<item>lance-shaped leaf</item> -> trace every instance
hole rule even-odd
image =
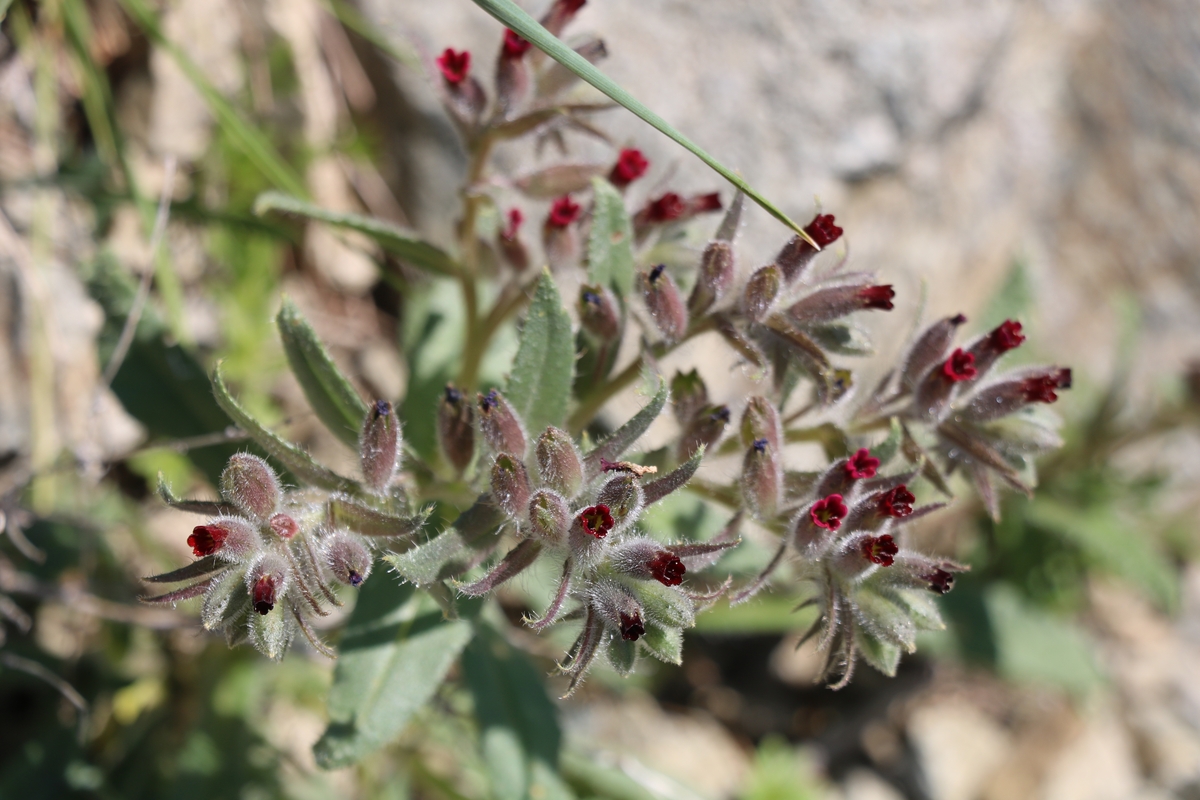
[[[803,229],[752,187],[742,178],[705,151],[632,96],[588,61],[549,32],[511,0],[473,0],[477,5],[600,91],[691,152],[775,217],[815,246],[817,246]]]
[[[234,515],[239,513],[235,507],[231,504],[219,501],[195,500],[185,500],[175,495],[161,471],[158,476],[157,487],[157,492],[161,500],[173,509],[213,517],[225,515]]]
[[[451,527],[431,540],[404,553],[393,553],[383,557],[403,579],[419,586],[428,586],[442,580],[460,575],[483,561],[496,546],[495,532],[507,521],[506,515],[485,495],[459,517]]]
[[[329,500],[329,510],[334,524],[371,537],[392,537],[405,539],[405,542],[391,542],[388,546],[401,552],[410,548],[413,543],[413,539],[421,530],[429,515],[427,510],[410,517],[403,517],[389,514],[369,507],[343,496],[335,496]]]
[[[581,191],[587,188],[594,177],[606,171],[604,165],[587,163],[568,163],[554,165],[514,180],[513,185],[526,195],[536,199],[550,199],[562,195]]]
[[[590,283],[613,288],[620,297],[627,297],[633,290],[635,269],[632,245],[632,225],[622,196],[611,183],[600,177],[592,178],[594,205],[587,249],[588,279]]]
[[[543,271],[522,329],[519,346],[505,392],[506,399],[523,422],[527,431],[540,432],[549,426],[564,427],[574,372],[574,339],[570,319],[563,305],[555,282],[548,271]]]
[[[230,566],[229,562],[220,560],[215,556],[207,556],[197,560],[186,566],[170,572],[158,575],[145,577],[141,580],[152,583],[177,583],[208,575],[226,568]]]
[[[541,618],[535,619],[525,617],[525,623],[535,631],[540,631],[554,623],[560,612],[568,593],[573,572],[574,560],[569,556],[564,562],[562,574],[558,588],[546,611]]]
[[[447,621],[439,608],[424,595],[387,579],[365,583],[339,645],[339,655],[328,700],[329,725],[313,749],[318,765],[328,770],[348,766],[391,741],[404,729],[414,713],[430,699],[473,634],[471,624],[464,620]]]
[[[143,596],[138,599],[149,604],[171,604],[203,595],[216,578],[210,578],[206,580],[159,595],[153,596]]]
[[[520,800],[531,797],[559,796],[554,787],[537,785],[545,781],[545,772],[553,773],[557,767],[562,738],[555,707],[546,694],[542,675],[524,654],[507,644],[504,639],[489,627],[482,626],[476,637],[462,654],[462,666],[466,684],[474,701],[475,716],[480,728],[479,741],[491,785],[492,796],[500,800]],[[538,762],[547,769],[534,769]]]
[[[301,198],[275,191],[270,191],[259,194],[254,205],[254,213],[260,216],[275,211],[301,216],[362,233],[375,241],[385,250],[417,268],[444,275],[456,275],[460,268],[452,257],[443,250],[421,239],[413,232],[382,220],[347,212],[337,212],[322,208]]]
[[[652,387],[654,394],[650,402],[633,417],[584,457],[585,480],[590,480],[600,473],[602,460],[615,461],[645,433],[661,412],[667,400],[669,392],[665,381],[656,373],[651,373]]]
[[[647,507],[660,500],[685,485],[692,477],[698,469],[704,455],[705,449],[702,445],[685,463],[663,477],[645,484],[643,488],[645,498],[644,502]]]
[[[641,641],[653,656],[665,662],[677,665],[682,664],[682,649],[683,641],[682,632],[676,628],[663,628],[652,624],[647,626],[645,634],[641,637]]]
[[[1022,481],[1018,472],[1005,460],[1003,456],[979,435],[966,427],[947,421],[939,426],[938,431],[950,441],[960,446],[967,455],[993,470],[1009,485],[1031,497],[1033,493],[1031,488]]]
[[[886,466],[899,452],[903,437],[903,432],[899,420],[894,417],[890,420],[888,437],[881,443],[870,448],[871,455],[880,460],[880,467]]]
[[[534,539],[525,539],[508,552],[497,566],[489,573],[477,581],[457,587],[460,592],[469,596],[477,596],[485,594],[512,578],[534,563],[542,549],[542,544]]]
[[[351,448],[358,449],[358,432],[367,413],[367,407],[346,377],[341,373],[312,328],[292,301],[285,299],[276,318],[276,322],[290,367],[316,414],[328,429]]]
[[[327,490],[357,493],[357,488],[351,480],[342,477],[320,465],[305,451],[269,430],[250,415],[232,396],[224,382],[218,363],[213,372],[211,378],[215,399],[228,416],[271,456],[302,481]]]

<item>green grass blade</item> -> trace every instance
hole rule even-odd
[[[742,178],[717,160],[632,96],[593,65],[549,32],[511,0],[472,0],[481,8],[597,89],[688,150],[732,184],[740,189],[769,213],[815,246],[817,246],[801,227],[754,189]]]
[[[337,212],[322,208],[301,198],[274,191],[269,191],[259,195],[254,204],[254,213],[260,217],[272,211],[297,215],[363,233],[378,243],[385,249],[416,267],[440,274],[455,275],[458,271],[458,265],[445,251],[421,239],[411,231],[381,220],[347,212]]]

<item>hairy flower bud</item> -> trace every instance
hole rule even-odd
[[[784,247],[776,257],[775,262],[782,272],[785,283],[790,284],[799,279],[806,271],[818,251],[806,240],[799,236],[795,236]],[[803,230],[823,249],[839,239],[844,231],[834,223],[834,215],[818,214]]]
[[[973,363],[979,377],[988,372],[995,363],[1003,354],[1020,346],[1026,338],[1022,331],[1022,323],[1012,320],[1005,320],[1004,322],[971,344],[968,351],[974,359]]]
[[[711,448],[721,437],[731,418],[731,413],[727,405],[715,406],[709,405],[697,411],[685,428],[681,437],[678,450],[678,459],[684,461],[690,459],[701,446]]]
[[[618,630],[624,640],[635,641],[645,634],[643,618],[644,614],[641,605],[628,589],[611,580],[597,583],[592,588],[591,605],[609,626]]]
[[[778,508],[782,490],[782,468],[777,451],[771,447],[769,440],[764,437],[754,441],[748,449],[744,457],[741,478],[742,493],[747,505],[756,517],[761,520],[767,520],[774,516]]]
[[[523,462],[507,453],[501,452],[496,456],[491,472],[491,492],[496,504],[512,518],[520,522],[524,520],[530,498],[531,488],[526,468]]]
[[[273,515],[268,522],[268,526],[274,534],[284,541],[292,539],[300,530],[299,526],[295,519],[289,514],[280,512]]]
[[[759,439],[766,439],[772,450],[779,453],[783,445],[781,422],[775,405],[764,397],[755,396],[750,398],[743,413],[740,432],[742,445],[748,448]]]
[[[478,404],[480,412],[480,425],[485,440],[494,453],[508,453],[519,459],[523,459],[526,451],[527,441],[523,425],[509,404],[497,390],[492,390],[485,394],[478,394]]]
[[[679,556],[663,547],[652,539],[640,537],[623,542],[613,549],[610,555],[610,562],[617,571],[644,580],[655,580],[666,586],[679,586],[687,569]]]
[[[528,517],[531,534],[536,538],[551,544],[558,544],[563,541],[571,522],[570,510],[562,496],[551,490],[541,489],[533,493],[528,506]]]
[[[637,179],[644,175],[649,167],[649,162],[640,150],[632,148],[621,149],[617,160],[609,174],[608,181],[618,188],[624,188]]]
[[[365,419],[359,439],[360,463],[365,485],[375,493],[384,493],[391,482],[399,466],[401,450],[401,427],[399,419],[391,403],[379,399],[371,406]]]
[[[1004,417],[1033,402],[1052,403],[1058,399],[1056,389],[1071,388],[1071,370],[1064,368],[1049,368],[1031,371],[1022,371],[1009,378],[981,388],[974,396],[963,413],[963,418],[972,422],[984,422]]]
[[[510,29],[506,29],[503,44],[496,64],[496,103],[502,114],[506,116],[524,102],[529,94],[531,83],[530,67],[524,56],[532,44]]]
[[[597,504],[609,508],[616,527],[622,528],[636,520],[641,511],[644,501],[644,493],[641,485],[636,476],[626,473],[618,473],[603,485],[597,495]]]
[[[457,51],[447,47],[435,62],[444,79],[442,84],[449,107],[462,124],[473,125],[477,123],[486,103],[486,97],[482,87],[476,79],[470,76],[471,56],[469,51]]]
[[[553,202],[543,228],[543,247],[551,268],[557,270],[573,265],[579,260],[581,249],[579,234],[575,223],[581,215],[582,207],[568,195],[563,195]]]
[[[693,315],[702,314],[727,293],[735,278],[735,263],[731,242],[718,240],[708,244],[701,258],[697,279],[688,303],[689,312]]]
[[[584,285],[581,290],[578,306],[581,325],[586,332],[601,342],[611,342],[620,336],[620,319],[616,298],[608,288],[596,285]]]
[[[536,448],[539,476],[543,484],[567,497],[575,497],[583,487],[583,472],[581,459],[569,434],[555,427],[548,427],[539,438]]]
[[[642,274],[642,282],[643,298],[652,318],[662,334],[669,340],[674,341],[681,339],[686,332],[688,324],[688,315],[678,288],[673,279],[665,270],[665,266],[661,264]]]
[[[370,574],[373,564],[373,559],[369,550],[358,537],[344,531],[338,531],[323,542],[323,549],[326,563],[336,580],[346,585],[359,587]]]
[[[686,426],[702,408],[708,405],[708,395],[706,385],[695,368],[687,373],[678,370],[670,383],[670,392],[673,411],[676,419],[682,426]]]
[[[260,522],[267,520],[278,506],[282,496],[279,480],[275,472],[263,459],[248,453],[237,453],[230,458],[220,478],[221,493],[225,498],[246,515]]]
[[[475,444],[474,417],[474,407],[453,384],[447,384],[438,408],[437,430],[439,443],[443,454],[447,460],[458,472],[462,472],[469,464],[474,454]]]
[[[254,611],[261,615],[265,615],[269,613],[286,591],[290,573],[287,561],[281,556],[275,553],[265,553],[247,570],[245,579],[247,588],[250,594]]]
[[[769,312],[780,292],[783,282],[783,273],[779,266],[772,264],[756,270],[747,283],[743,294],[742,305],[743,312],[750,321],[758,322]]]
[[[564,28],[575,16],[582,7],[586,4],[586,0],[556,0],[539,22],[555,36],[560,36]]]
[[[499,231],[498,242],[500,253],[511,267],[518,272],[522,272],[529,267],[529,253],[519,235],[520,228],[524,220],[524,215],[519,208],[514,207],[507,210],[505,227]]]
[[[225,560],[239,562],[247,560],[261,548],[262,544],[260,536],[251,523],[239,517],[222,516],[213,519],[204,525],[196,526],[187,539],[187,544],[192,548],[194,556],[201,557],[215,554]]]
[[[891,285],[870,285],[866,286],[850,284],[820,289],[801,299],[787,309],[788,315],[800,325],[814,325],[839,319],[855,311],[871,309],[890,310],[894,307],[891,301],[895,294]]]
[[[958,328],[968,320],[964,315],[959,314],[952,317],[943,318],[926,329],[916,341],[910,350],[901,373],[903,383],[906,388],[912,389],[931,368],[946,357],[946,352]]]

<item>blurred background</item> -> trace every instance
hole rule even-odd
[[[1021,357],[1074,366],[1075,386],[1056,407],[1066,419],[1066,448],[1043,461],[1037,499],[1007,498],[1002,523],[993,523],[967,491],[920,534],[973,567],[944,602],[950,629],[928,637],[892,680],[865,669],[839,694],[813,686],[816,654],[793,646],[801,620],[789,595],[712,611],[686,640],[684,666],[643,669],[627,682],[602,673],[559,709],[567,741],[563,772],[578,796],[884,800],[1200,798],[1200,18],[1193,0],[770,0],[700,3],[683,0],[590,0],[571,33],[600,35],[609,54],[601,69],[799,220],[818,203],[846,229],[850,257],[897,285],[897,312],[875,326],[881,359],[895,356],[914,319],[965,311],[974,331],[1019,316],[1030,336]],[[475,52],[477,75],[489,75],[502,28],[468,0],[415,3],[378,0],[0,0],[0,263],[0,789],[0,798],[489,797],[476,759],[464,753],[460,696],[451,683],[400,742],[351,770],[319,772],[309,749],[322,730],[331,665],[303,650],[277,665],[201,632],[193,611],[138,606],[139,578],[185,561],[188,522],[153,496],[160,470],[178,490],[205,491],[239,441],[211,399],[205,372],[219,356],[247,406],[334,465],[349,457],[320,436],[276,341],[272,319],[284,292],[297,301],[365,394],[399,399],[440,381],[438,369],[409,357],[418,322],[402,314],[409,269],[364,243],[317,226],[253,214],[253,198],[268,188],[309,194],[322,207],[372,214],[448,242],[456,219],[464,154],[420,64],[447,46]],[[642,148],[653,165],[638,196],[729,189],[703,165],[619,109],[596,116],[616,145]],[[788,234],[754,208],[737,243],[744,274],[769,260]],[[515,146],[496,153],[497,170],[517,174],[558,155]],[[718,527],[722,522],[699,505],[669,509],[655,525]],[[157,256],[151,245],[158,196],[174,198]],[[612,148],[570,139],[580,159]],[[740,390],[734,377],[716,399]]]

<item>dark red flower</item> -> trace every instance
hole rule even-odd
[[[571,199],[569,195],[563,195],[553,202],[547,221],[547,225],[553,227],[566,227],[578,218],[582,210],[580,205]]]
[[[843,235],[843,229],[835,224],[835,216],[830,214],[817,214],[809,225],[805,226],[804,231],[817,243],[819,247],[824,248],[838,240]]]
[[[505,57],[512,58],[520,58],[530,49],[531,43],[510,29],[506,29],[503,45],[503,53]]]
[[[687,569],[678,556],[668,551],[662,550],[657,553],[649,563],[649,568],[655,579],[666,586],[676,586],[681,584]]]
[[[810,510],[810,517],[813,523],[819,527],[835,531],[839,529],[843,520],[848,512],[848,508],[844,502],[842,494],[832,494],[814,503]]]
[[[635,612],[631,614],[622,613],[619,615],[622,639],[629,641],[635,641],[645,634],[645,629],[639,613]]]
[[[222,548],[228,535],[225,529],[216,525],[203,525],[194,527],[192,534],[187,539],[187,544],[192,547],[194,555],[198,557],[212,555]]]
[[[894,306],[891,300],[896,296],[892,285],[874,285],[862,288],[857,295],[863,304],[863,308],[872,308],[882,310],[892,310]]]
[[[1065,368],[1047,374],[1032,376],[1021,382],[1020,389],[1026,402],[1054,403],[1058,398],[1055,389],[1064,388],[1070,388],[1072,381],[1070,369]]]
[[[586,4],[587,0],[558,0],[558,4],[565,10],[571,13],[576,13]]]
[[[459,84],[466,80],[469,74],[471,58],[470,52],[465,50],[460,52],[446,47],[441,56],[437,58],[436,63],[443,76],[448,83],[455,85]]]
[[[252,595],[252,601],[254,610],[261,615],[265,615],[272,610],[276,602],[276,580],[271,574],[264,574],[254,584]]]
[[[873,536],[865,538],[861,545],[861,551],[864,557],[873,563],[886,567],[892,565],[899,549],[891,535]]]
[[[501,237],[508,241],[512,241],[516,239],[520,228],[524,220],[524,216],[522,212],[519,208],[513,207],[507,213],[507,224],[501,233]]]
[[[907,488],[905,484],[901,484],[880,495],[878,502],[878,510],[882,515],[897,518],[903,518],[913,513],[912,504],[916,498]]]
[[[620,187],[626,186],[643,175],[649,167],[649,162],[639,149],[627,148],[620,151],[618,158],[609,175],[609,181],[614,185]]]
[[[880,465],[880,459],[871,456],[867,448],[860,448],[849,459],[845,465],[846,474],[852,479],[872,478],[877,474],[877,470]]]
[[[975,366],[975,358],[973,354],[966,352],[961,348],[957,348],[945,362],[942,367],[942,374],[953,383],[976,378],[978,371]]]
[[[722,210],[722,205],[719,193],[713,192],[694,196],[688,200],[688,207],[690,212],[695,214]]]
[[[293,517],[282,512],[272,515],[268,522],[270,528],[276,535],[285,540],[289,540],[299,532],[299,526]]]
[[[615,522],[608,506],[603,504],[599,504],[587,508],[579,514],[578,519],[585,533],[599,539],[603,539],[614,526]]]
[[[645,213],[648,221],[659,223],[668,222],[682,217],[688,208],[681,197],[677,193],[669,192],[650,202]]]
[[[1011,320],[1006,320],[987,335],[987,345],[996,352],[1002,353],[1015,348],[1025,341],[1025,337],[1022,333],[1022,323]]]
[[[930,591],[943,595],[948,593],[954,586],[955,578],[953,574],[938,567],[932,572],[922,576],[921,577],[927,584]]]

